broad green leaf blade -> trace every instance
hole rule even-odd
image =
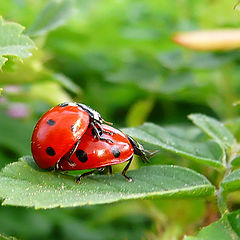
[[[239,169],[237,170],[236,170],[229,175],[225,177],[221,184],[224,190],[224,191],[228,192],[235,191],[240,189],[240,169]]]
[[[176,166],[152,166],[144,167],[138,170],[129,171],[128,175],[134,178],[134,182],[126,182],[120,173],[111,176],[105,175],[100,175],[90,176],[82,180],[80,185],[75,182],[73,177],[63,175],[39,170],[33,168],[25,161],[21,161],[7,165],[0,174],[0,198],[4,200],[3,205],[10,205],[25,206],[39,208],[69,207],[93,204],[98,204],[109,203],[121,200],[143,198],[157,196],[161,198],[171,198],[200,197],[209,196],[214,193],[214,188],[208,180],[203,176],[191,170]],[[28,161],[33,162],[32,156],[23,158]]]
[[[193,123],[199,127],[208,135],[224,146],[226,148],[231,148],[233,145],[235,141],[234,137],[230,131],[225,127],[223,123],[220,122],[215,119],[202,114],[191,114],[187,117],[193,121]]]
[[[62,25],[73,15],[74,11],[73,2],[70,0],[51,0],[40,13],[33,25],[27,30],[27,34],[31,36],[37,36],[42,35],[49,32],[49,31],[53,30]]]
[[[206,164],[218,168],[223,168],[223,160],[225,156],[222,148],[214,141],[199,142],[189,141],[183,138],[178,137],[170,133],[164,128],[151,123],[145,123],[145,124],[136,128],[132,128],[124,129],[123,131],[133,137],[139,140],[153,145],[175,153],[183,156],[197,161],[201,163]]]
[[[4,56],[14,56],[20,59],[21,60],[32,55],[29,49],[31,49],[35,48],[35,44],[34,43],[29,37],[22,34],[24,27],[16,23],[4,21],[1,16],[0,18],[0,69],[7,60],[8,59]]]
[[[235,240],[239,240],[240,238],[240,230],[239,226],[240,216],[240,211],[237,211],[230,214],[226,215],[216,222],[202,229],[197,235],[197,237],[185,237],[184,240]]]
[[[232,158],[231,165],[236,167],[240,165],[240,156],[235,157],[233,160]]]

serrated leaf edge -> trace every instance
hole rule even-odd
[[[28,48],[37,49],[37,48],[33,40],[31,40],[28,36],[24,35],[23,32],[25,29],[25,27],[17,23],[8,21],[5,21],[1,15],[0,18],[0,27],[1,25],[3,26],[10,25],[14,25],[19,27],[19,31],[17,35],[17,36],[21,36],[21,33],[23,37],[27,38],[27,40],[31,43]],[[2,65],[0,65],[0,70],[2,70],[2,66],[8,61],[8,58],[5,56],[12,56],[19,60],[21,62],[23,62],[22,58],[18,57],[17,55],[5,53],[1,53],[1,54],[0,58],[4,60],[3,61]],[[32,56],[32,54],[30,51],[28,57]],[[16,46],[20,46],[21,48],[21,45],[13,45]]]

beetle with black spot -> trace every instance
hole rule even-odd
[[[45,169],[53,168],[58,169],[59,167],[59,163],[64,155],[68,152],[70,152],[68,160],[70,165],[74,163],[69,160],[70,156],[74,153],[79,143],[81,138],[88,128],[90,127],[93,129],[92,133],[95,138],[104,141],[109,142],[110,140],[100,136],[103,131],[106,135],[113,133],[104,132],[105,130],[102,129],[101,125],[104,121],[100,114],[86,105],[77,103],[63,103],[52,108],[45,113],[40,119],[36,125],[33,132],[31,144],[31,148],[34,159],[39,167]]]
[[[79,184],[82,178],[96,172],[101,171],[106,168],[108,169],[109,173],[112,173],[112,165],[119,164],[124,162],[128,162],[124,169],[123,168],[122,174],[127,181],[131,182],[133,179],[127,176],[126,173],[133,159],[134,154],[139,155],[144,162],[148,162],[148,158],[156,152],[150,152],[144,149],[143,146],[138,143],[131,137],[119,130],[110,126],[102,124],[102,128],[105,130],[101,133],[103,137],[111,140],[111,142],[103,141],[97,139],[91,134],[92,129],[90,127],[82,137],[80,142],[74,154],[72,154],[69,160],[75,164],[71,165],[67,159],[69,157],[69,153],[67,153],[60,163],[60,167],[61,171],[82,170],[89,169],[90,171],[83,174],[76,179]],[[104,133],[104,131],[111,132],[111,135]]]
[[[141,156],[144,162],[148,162],[148,157],[153,154],[146,150],[132,138],[119,130],[105,124],[100,114],[86,105],[77,103],[63,103],[47,111],[40,119],[36,125],[33,132],[31,146],[33,157],[39,167],[45,169],[54,169],[58,171],[78,170],[89,169],[92,170],[80,176],[76,182],[80,182],[81,178],[96,171],[101,171],[106,166],[112,174],[112,167],[110,166],[128,161],[128,162],[122,173],[126,180],[132,181],[132,178],[125,176],[133,158],[133,154]]]

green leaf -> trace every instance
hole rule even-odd
[[[204,132],[226,148],[231,148],[233,145],[235,141],[234,137],[229,130],[225,127],[223,123],[220,122],[215,119],[202,114],[191,114],[187,117],[192,120],[194,124],[201,128]]]
[[[235,191],[240,189],[240,169],[234,171],[233,172],[224,178],[221,184],[224,190],[225,191],[230,192]]]
[[[146,119],[151,111],[154,105],[154,101],[153,98],[147,98],[149,99],[139,101],[134,104],[130,109],[127,116],[126,121],[128,126],[137,126],[144,123]]]
[[[231,162],[231,165],[237,167],[240,165],[240,156],[236,156],[238,157],[233,158]]]
[[[72,17],[74,12],[73,3],[71,0],[52,0],[44,7],[35,21],[31,27],[27,30],[27,34],[31,36],[37,36],[45,34],[52,30],[53,30],[62,25],[71,17]]]
[[[51,81],[40,81],[31,85],[28,93],[30,98],[31,99],[35,99],[44,101],[49,103],[52,105],[56,105],[62,102],[67,102],[71,101],[71,99],[69,95],[65,92],[57,82]]]
[[[201,141],[201,138],[202,140],[204,134],[202,132],[198,127],[194,126],[185,125],[181,124],[177,125],[178,124],[174,125],[167,125],[165,128],[168,132],[175,136],[179,138],[183,138],[190,141]]]
[[[80,86],[79,86],[72,81],[71,79],[64,75],[60,73],[57,73],[53,74],[53,79],[62,86],[68,90],[69,90],[74,93],[77,94],[81,93],[81,89]]]
[[[0,240],[17,240],[17,238],[11,236],[9,237],[5,236],[1,234],[0,235]]]
[[[197,237],[185,237],[184,240],[214,240],[212,239],[221,240],[239,240],[240,238],[240,230],[239,226],[240,216],[240,211],[237,211],[230,214],[223,216],[221,219],[214,223],[202,229],[197,235]]]
[[[29,49],[31,49],[35,48],[35,44],[34,43],[29,37],[22,34],[24,27],[16,23],[4,21],[2,17],[0,15],[0,69],[7,60],[6,56],[14,56],[18,58],[21,60],[32,55],[29,51]]]
[[[209,70],[216,69],[228,64],[238,58],[238,54],[234,54],[230,52],[223,53],[201,52],[186,52],[178,50],[170,50],[172,51],[160,52],[160,53],[156,55],[157,60],[165,67],[169,69],[174,71],[182,69]]]
[[[0,111],[0,145],[2,145],[7,148],[10,149],[21,156],[23,154],[29,154],[30,152],[30,147],[31,135],[33,127],[34,126],[30,124],[26,124],[20,120],[11,118],[5,115],[3,111]]]
[[[76,183],[72,177],[50,172],[36,170],[36,167],[32,168],[25,160],[34,162],[32,157],[23,157],[21,161],[10,164],[5,167],[0,174],[0,197],[4,200],[2,205],[13,205],[40,208],[69,207],[93,204],[98,204],[109,203],[121,200],[143,198],[157,196],[161,198],[171,198],[200,197],[209,196],[214,193],[214,188],[208,180],[203,176],[191,170],[176,166],[152,166],[144,167],[138,170],[129,171],[128,175],[134,178],[134,182],[126,182],[120,173],[111,176],[105,175],[100,175],[90,176],[83,179],[80,185]]]
[[[159,90],[159,92],[163,93],[164,94],[175,94],[183,91],[190,88],[195,87],[194,76],[192,73],[188,72],[183,72],[181,73],[172,73],[167,77]]]
[[[189,141],[183,138],[177,137],[170,133],[164,128],[151,123],[145,123],[145,124],[136,128],[132,128],[124,129],[124,132],[135,138],[139,140],[153,145],[164,149],[168,151],[172,152],[197,161],[204,164],[207,164],[214,167],[221,168],[223,167],[223,163],[224,153],[223,149],[214,141],[210,141],[200,142]]]

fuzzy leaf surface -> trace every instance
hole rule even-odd
[[[231,174],[225,177],[221,184],[224,190],[228,192],[235,191],[240,189],[240,169],[233,171]]]
[[[225,127],[223,123],[220,122],[215,119],[202,114],[191,114],[187,117],[192,120],[194,124],[201,128],[204,132],[212,138],[214,139],[221,144],[226,148],[229,148],[233,146],[234,142],[235,142],[234,137],[230,131]]]
[[[24,157],[18,162],[7,165],[0,174],[0,198],[3,199],[3,205],[8,205],[23,206],[39,208],[69,207],[87,205],[109,203],[129,199],[134,199],[150,197],[169,198],[202,197],[213,195],[214,188],[208,180],[203,176],[191,170],[176,166],[170,166],[162,165],[143,167],[137,170],[129,171],[127,174],[135,179],[132,183],[126,182],[120,173],[115,174],[110,176],[106,175],[100,175],[90,176],[83,179],[80,185],[76,183],[73,177],[55,173],[43,171],[39,170],[31,157]]]
[[[191,141],[185,139],[184,136],[181,138],[174,135],[169,132],[164,128],[151,123],[146,123],[141,126],[134,128],[123,129],[124,132],[135,138],[139,140],[153,145],[164,149],[171,152],[175,153],[194,160],[199,162],[205,164],[218,168],[223,168],[223,160],[225,156],[222,147],[214,141],[207,141],[203,142]]]

